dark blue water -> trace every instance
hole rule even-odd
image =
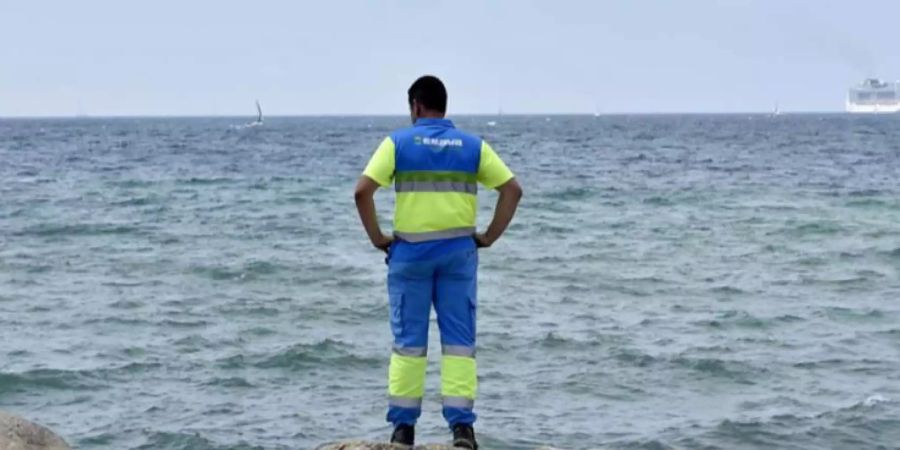
[[[489,139],[519,177],[526,193],[515,223],[496,247],[482,252],[479,325],[480,415],[477,430],[486,449],[564,448],[867,449],[900,447],[900,116],[794,115],[671,116],[599,117],[463,117],[456,123]],[[390,342],[383,257],[370,248],[356,216],[350,191],[373,149],[392,128],[406,125],[406,118],[273,118],[260,127],[239,129],[240,119],[138,119],[0,120],[0,408],[47,424],[82,449],[306,449],[343,438],[385,439],[390,431],[383,418]],[[439,411],[437,360],[432,362],[419,441],[447,442]],[[481,192],[481,225],[487,224],[495,195]],[[391,194],[377,197],[385,229],[389,229]],[[433,333],[431,355],[440,354]]]

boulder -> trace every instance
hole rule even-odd
[[[386,443],[377,443],[362,441],[345,441],[326,445],[317,448],[316,450],[403,450],[404,446],[396,446]],[[437,444],[416,445],[413,450],[455,450],[449,445]],[[550,447],[542,447],[536,450],[558,450]]]
[[[398,450],[405,449],[406,447],[384,443],[376,443],[361,441],[345,441],[321,446],[316,450]],[[416,445],[413,450],[453,450],[452,446],[437,444],[428,444],[424,445]]]
[[[72,450],[65,441],[48,429],[40,425],[28,421],[19,417],[0,411],[0,450]]]

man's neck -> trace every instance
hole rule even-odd
[[[433,111],[423,111],[422,114],[416,119],[444,119],[446,114],[442,113]]]

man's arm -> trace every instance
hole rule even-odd
[[[364,175],[360,177],[355,190],[355,201],[361,221],[372,244],[377,248],[386,252],[392,241],[392,238],[383,234],[378,223],[374,198],[374,194],[379,187],[379,183]]]
[[[493,219],[486,231],[483,233],[476,234],[475,239],[478,246],[483,248],[489,247],[500,238],[511,222],[514,216],[520,200],[523,194],[523,190],[514,177],[497,188],[499,192],[499,197],[495,209]]]

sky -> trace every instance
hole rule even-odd
[[[0,0],[0,116],[254,115],[257,98],[267,115],[338,115],[407,114],[406,89],[422,73],[442,77],[449,91],[449,114],[582,113],[727,112],[771,111],[777,102],[783,111],[842,111],[847,88],[867,77],[900,80],[900,47],[895,30],[900,29],[900,2],[893,0],[730,0],[600,0],[310,1],[226,0],[80,1]]]

